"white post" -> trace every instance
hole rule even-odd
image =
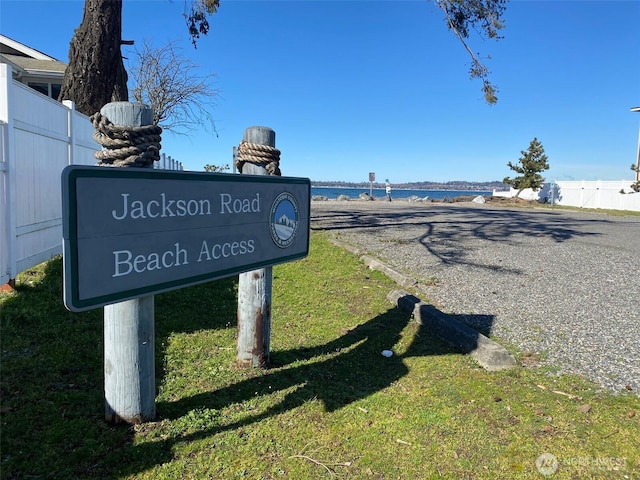
[[[67,164],[71,165],[76,163],[76,151],[75,128],[74,124],[75,120],[75,103],[70,100],[63,100],[62,103],[67,109],[67,121],[68,149]]]
[[[262,367],[267,365],[269,360],[271,315],[272,283],[272,266],[239,275],[237,323],[237,348],[236,365],[240,367]],[[244,131],[243,140],[249,143],[264,145],[275,147],[275,132],[267,127],[249,127]],[[246,162],[242,168],[242,174],[268,175],[267,170],[262,166]]]
[[[143,297],[104,306],[104,370],[105,392],[105,419],[111,423],[121,423],[138,424],[155,418],[155,385],[154,340],[155,336],[154,315],[154,295]],[[126,102],[113,102],[104,106],[100,112],[114,124],[125,126],[142,126],[152,124],[152,110],[145,105]]]
[[[8,284],[13,288],[17,274],[17,223],[16,213],[17,207],[16,184],[15,137],[13,115],[13,90],[12,68],[6,64],[0,64],[0,97],[4,98],[6,102],[0,102],[0,121],[6,122],[5,151],[4,174],[6,178],[5,187],[5,199],[0,199],[5,203],[6,237],[7,261],[6,272],[1,272],[3,276],[8,274]]]

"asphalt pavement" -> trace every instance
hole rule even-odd
[[[535,363],[552,365],[560,372],[571,372],[588,378],[601,387],[614,392],[631,391],[640,395],[640,216],[614,216],[609,214],[541,208],[505,208],[490,204],[458,203],[451,204],[398,201],[312,201],[311,229],[324,231],[414,278],[422,287],[425,300]]]

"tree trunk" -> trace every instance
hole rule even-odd
[[[83,19],[78,29],[76,29],[69,48],[69,62],[65,74],[59,100],[71,100],[75,102],[76,110],[88,115],[92,115],[100,110],[107,102],[128,101],[127,76],[120,50],[121,36],[122,0],[85,0]]]

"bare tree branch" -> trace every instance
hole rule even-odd
[[[220,92],[212,86],[216,77],[213,73],[203,74],[198,73],[199,66],[183,54],[182,50],[174,41],[160,47],[153,47],[149,40],[144,40],[141,46],[136,48],[134,58],[129,66],[130,78],[132,84],[131,97],[137,101],[148,105],[153,109],[154,124],[162,126],[166,130],[179,134],[187,134],[197,128],[204,126],[206,130],[217,135],[212,111]]]

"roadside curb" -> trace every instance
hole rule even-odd
[[[394,290],[387,295],[387,299],[403,310],[413,315],[418,324],[425,326],[438,336],[455,348],[475,359],[479,365],[489,371],[497,371],[514,367],[517,365],[515,358],[502,346],[465,324],[442,312],[433,306],[422,301],[417,297],[403,290]],[[375,258],[363,254],[361,250],[343,243],[336,239],[330,239],[332,243],[358,256],[363,263],[371,269],[381,272],[404,288],[420,288],[420,284],[408,276],[389,267]]]
[[[395,290],[386,295],[389,300],[403,310],[412,314],[417,323],[428,328],[434,333],[455,348],[475,359],[482,367],[489,371],[497,371],[517,366],[516,360],[505,348],[463,323],[442,312],[431,305],[423,302],[417,297],[403,290]]]

